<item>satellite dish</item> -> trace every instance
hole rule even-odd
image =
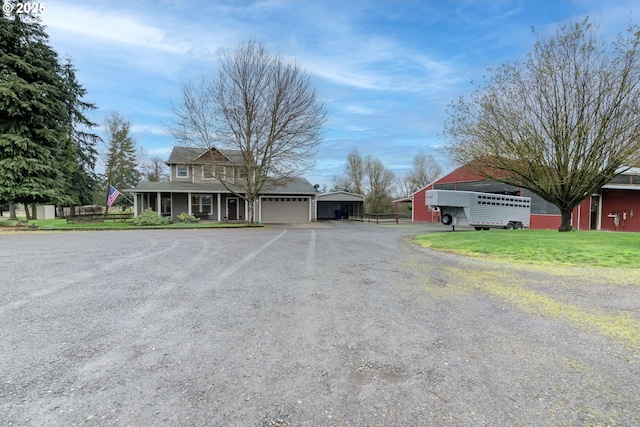
[[[320,186],[319,184],[315,184],[314,187],[317,191],[318,190]]]

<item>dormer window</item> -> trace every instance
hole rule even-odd
[[[188,178],[189,176],[189,170],[188,166],[182,165],[178,165],[176,169],[176,176],[179,178]]]

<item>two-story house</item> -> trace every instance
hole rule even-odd
[[[125,191],[133,195],[135,216],[149,208],[176,219],[180,213],[185,212],[206,220],[223,221],[247,220],[249,207],[243,198],[237,196],[244,194],[240,186],[246,180],[247,176],[240,153],[212,148],[208,150],[184,147],[174,147],[170,156],[166,162],[170,169],[170,180],[165,182],[140,182],[135,188]],[[315,218],[315,204],[316,190],[306,179],[298,178],[283,186],[265,189],[256,202],[255,209],[255,220],[264,223],[277,223],[308,222]],[[221,179],[227,183],[227,188],[222,184]]]

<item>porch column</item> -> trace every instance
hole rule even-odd
[[[138,193],[134,193],[134,217],[137,217],[138,213],[138,203],[137,205],[138,197]]]
[[[248,221],[248,217],[249,207],[248,208],[249,202],[245,200],[244,206],[245,204],[245,209],[244,220],[247,221]],[[254,205],[254,217],[255,215],[255,203]]]
[[[188,192],[188,214],[191,215],[192,215],[192,203],[191,192]]]
[[[217,220],[220,221],[222,220],[221,213],[221,193],[217,193]]]
[[[161,192],[157,192],[157,213],[161,215],[162,214],[161,209]]]
[[[602,220],[602,210],[604,198],[605,193],[601,191],[599,195],[598,202],[598,212],[597,217],[596,230],[601,230]]]
[[[263,210],[262,203],[263,198],[259,196],[258,199],[258,203],[257,208],[254,204],[254,222],[262,222],[262,214]],[[259,210],[259,214],[258,216],[257,210]]]

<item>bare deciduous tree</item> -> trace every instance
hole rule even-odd
[[[166,163],[161,158],[157,156],[150,157],[144,149],[140,148],[138,151],[138,158],[139,168],[142,175],[142,179],[151,182],[167,181],[170,179],[168,167]]]
[[[353,193],[355,192],[351,181],[345,176],[338,176],[340,177],[334,175],[332,179],[332,184],[331,191],[344,191]],[[358,193],[361,194],[363,193]]]
[[[344,175],[340,177],[333,177],[333,188],[337,191],[346,191],[358,194],[364,194],[364,188],[366,175],[365,166],[365,161],[360,154],[357,148],[353,148],[349,153],[347,157],[347,162],[344,168]]]
[[[168,130],[182,145],[207,149],[216,148],[234,150],[240,154],[246,174],[246,180],[220,181],[228,190],[249,203],[249,221],[253,222],[255,201],[264,188],[278,186],[300,176],[315,164],[314,157],[321,139],[321,129],[326,119],[326,112],[311,84],[309,76],[297,64],[285,63],[280,56],[268,52],[264,45],[253,41],[240,44],[235,50],[222,53],[219,59],[219,75],[215,78],[203,78],[196,83],[182,84],[182,103],[172,108],[177,117]]]
[[[432,154],[427,155],[426,153],[419,153],[414,156],[413,161],[413,168],[405,178],[407,189],[409,192],[403,196],[407,196],[413,193],[435,181],[436,178],[442,174],[442,169]]]
[[[371,212],[376,213],[380,213],[390,209],[391,205],[390,195],[393,189],[394,179],[394,173],[385,167],[381,161],[369,155],[365,159],[365,171],[368,182],[368,192],[366,196],[367,209]]]
[[[413,187],[409,174],[402,179],[397,179],[396,186],[396,191],[394,197],[398,199],[407,197],[414,193]]]
[[[572,210],[587,197],[609,181],[619,172],[640,164],[640,32],[637,26],[629,26],[627,36],[621,35],[614,42],[607,42],[588,20],[559,27],[555,35],[548,37],[537,36],[533,51],[524,63],[515,62],[501,65],[467,101],[463,99],[451,106],[445,132],[452,141],[446,152],[459,164],[469,164],[479,173],[487,178],[528,189],[557,206],[561,212],[560,231],[569,231]]]
[[[345,174],[347,179],[351,182],[353,190],[351,191],[357,194],[363,194],[364,189],[365,171],[365,162],[356,147],[347,155],[347,163],[345,167]]]
[[[393,172],[385,167],[383,163],[378,159],[370,155],[364,158],[362,157],[357,149],[353,149],[347,156],[347,163],[345,164],[344,175],[339,177],[333,176],[333,190],[337,191],[341,190],[355,193],[365,195],[366,205],[365,207],[369,212],[380,213],[390,209],[391,205],[391,195],[394,190],[395,177]]]

